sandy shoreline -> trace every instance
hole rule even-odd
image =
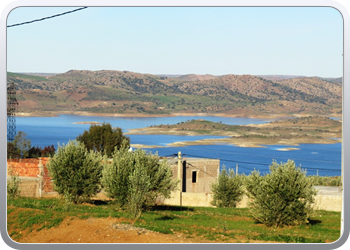
[[[195,116],[199,117],[204,116],[229,117],[236,118],[244,118],[265,119],[278,119],[296,117],[306,117],[311,115],[309,114],[268,114],[256,115],[236,114],[214,113],[183,113],[161,114],[129,114],[107,113],[96,113],[81,111],[72,111],[46,112],[41,112],[30,113],[26,112],[18,112],[16,115],[19,117],[57,117],[61,115],[68,115],[89,116],[112,117],[165,117],[188,116]],[[341,118],[342,116],[338,114],[330,114],[329,117]]]
[[[290,146],[287,148],[282,148],[277,150],[282,151],[299,150],[298,145],[304,143],[313,143],[328,144],[340,142],[342,140],[332,140],[324,138],[311,138],[295,138],[286,140],[280,139],[269,140],[249,138],[226,138],[222,139],[208,139],[193,141],[183,141],[171,143],[165,146],[151,145],[131,144],[131,147],[136,148],[151,148],[174,147],[178,147],[194,145],[223,144],[232,145],[240,147],[266,147],[262,145],[279,145]],[[138,114],[121,114],[101,113],[79,112],[74,112],[69,111],[65,112],[45,112],[45,115],[41,114],[23,113],[18,113],[18,116],[27,117],[50,117],[68,114],[72,115],[87,116],[114,117],[165,117],[188,116],[195,116],[199,117],[206,116],[229,117],[264,119],[279,119],[295,117],[300,117],[303,115],[297,114],[292,114],[288,116],[271,115],[269,116],[264,115],[258,116],[253,115],[249,117],[245,116],[222,114],[198,113],[174,113],[170,115],[160,115]],[[159,134],[155,131],[150,133],[144,133],[145,128],[149,132],[153,129],[148,127],[141,129],[132,129],[124,135],[133,134]],[[167,131],[167,134],[188,135],[198,135],[192,131]],[[75,124],[100,124],[99,122],[89,121],[85,121],[81,122],[75,122]],[[214,135],[229,136],[233,136],[232,132],[221,133]],[[261,124],[257,125],[255,124],[250,127],[264,127],[269,124]]]

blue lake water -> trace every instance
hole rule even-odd
[[[281,149],[291,147],[284,145],[267,145],[263,148],[246,148],[229,145],[201,145],[181,147],[170,147],[146,149],[151,152],[157,152],[161,156],[166,156],[177,154],[179,150],[189,158],[196,157],[220,159],[221,167],[224,163],[226,167],[236,169],[236,164],[238,164],[238,172],[248,174],[254,169],[259,170],[262,174],[268,172],[270,165],[274,159],[279,163],[291,159],[295,161],[296,165],[301,167],[306,170],[308,175],[333,176],[341,175],[341,143],[334,144],[302,144],[298,146],[299,150],[285,151],[280,151]],[[168,124],[172,124],[193,119],[203,119],[226,124],[238,125],[249,124],[259,124],[267,122],[271,120],[257,119],[203,116],[203,117],[182,116],[178,117],[141,117],[109,117],[87,116],[63,115],[57,117],[16,117],[17,131],[23,131],[28,134],[27,138],[31,140],[33,146],[38,146],[43,147],[49,145],[54,145],[56,149],[58,144],[62,145],[75,138],[80,134],[89,129],[90,124],[74,124],[75,122],[90,121],[104,122],[112,124],[112,126],[121,128],[125,133],[129,129],[146,127],[151,125]],[[223,136],[188,136],[166,135],[129,135],[132,144],[158,145],[165,146],[170,143],[178,141],[189,141],[212,138],[223,138]]]

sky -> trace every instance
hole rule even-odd
[[[7,28],[7,72],[63,73],[73,69],[80,70],[125,70],[142,73],[159,74],[202,74],[223,75],[227,74],[276,75],[295,75],[329,77],[341,77],[343,70],[343,20],[340,12],[330,7],[90,7],[80,11],[34,23]],[[50,16],[76,9],[78,7],[19,7],[10,12],[6,25],[10,25]]]

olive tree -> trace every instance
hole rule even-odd
[[[82,142],[70,141],[67,145],[59,146],[55,155],[49,159],[47,166],[54,185],[54,190],[56,191],[66,199],[67,203],[73,203],[75,204],[92,197],[101,189],[100,182],[102,171],[102,158],[101,154],[92,150],[88,151]]]
[[[7,178],[7,198],[9,199],[13,199],[19,196],[21,189],[20,191],[20,186],[21,180],[18,174],[13,171],[12,166],[10,166]]]
[[[242,199],[244,193],[243,182],[243,176],[237,175],[234,172],[232,168],[227,171],[224,165],[223,168],[220,173],[217,182],[213,183],[211,187],[213,195],[212,205],[220,207],[236,207],[237,203]]]
[[[309,218],[313,211],[311,206],[314,201],[314,196],[316,195],[316,191],[312,185],[310,179],[306,177],[306,172],[302,171],[300,167],[295,167],[294,161],[288,160],[288,162],[279,164],[274,161],[270,167],[270,173],[263,176],[261,176],[259,172],[253,171],[246,180],[246,188],[248,197],[251,199],[250,206],[250,210],[253,216],[256,220],[269,226],[273,226],[277,227],[285,225],[295,225],[305,223],[307,223]]]
[[[147,153],[143,150],[129,151],[125,141],[123,145],[119,150],[115,150],[110,161],[105,161],[102,173],[102,183],[107,196],[114,199],[117,205],[118,205],[122,208],[127,208],[133,215],[135,217],[139,216],[141,209],[147,205],[153,205],[158,197],[170,198],[171,191],[175,190],[177,183],[176,181],[172,180],[172,172],[166,160],[160,160],[157,154]]]

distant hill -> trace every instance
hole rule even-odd
[[[24,72],[20,73],[17,74],[21,74],[27,75],[42,76],[46,76],[44,77],[48,76],[51,76],[59,74],[57,73],[27,73]]]
[[[207,74],[205,75],[187,74],[189,75],[183,75],[179,76],[179,80],[180,79],[184,81],[198,81],[214,79],[217,77],[215,76]]]
[[[22,74],[7,72],[8,83],[14,82],[18,89],[17,94],[19,105],[19,112],[35,113],[80,112],[119,114],[167,115],[174,113],[193,113],[222,114],[233,116],[264,116],[274,115],[287,116],[291,114],[302,114],[321,115],[342,114],[342,84],[337,80],[324,79],[317,77],[289,77],[285,76],[275,80],[267,79],[261,76],[245,75],[226,75],[220,76],[191,74],[174,77],[163,75],[142,74],[137,72],[103,70],[99,71],[77,70],[71,70],[66,73],[51,75]]]
[[[274,80],[272,81],[278,80],[282,80],[296,78],[304,77],[306,76],[298,75],[256,75],[259,76],[265,79],[270,80]]]

